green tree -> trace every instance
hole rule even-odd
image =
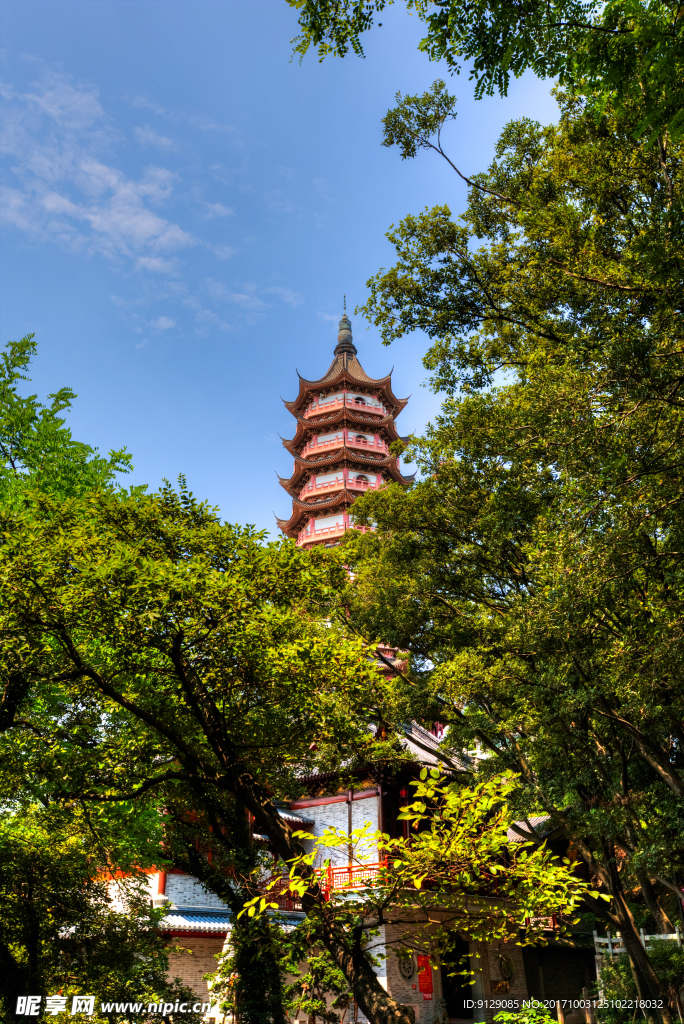
[[[327,1024],[338,1024],[341,1014],[349,1005],[351,994],[345,976],[321,942],[315,922],[309,915],[295,927],[287,930],[276,928],[271,930],[270,937],[274,944],[274,962],[286,980],[282,987],[283,1002],[287,1015],[296,1019],[300,1014],[322,1020]],[[222,1012],[236,1014],[251,1013],[249,1002],[254,993],[240,985],[240,978],[246,969],[250,977],[253,972],[252,965],[241,962],[237,949],[229,948],[222,956],[212,986],[212,994],[219,997]],[[248,919],[254,927],[258,927],[261,915]]]
[[[300,774],[315,767],[338,767],[358,750],[370,757],[368,725],[377,713],[383,683],[363,645],[325,620],[333,597],[347,578],[342,563],[324,552],[306,553],[285,542],[264,545],[262,534],[220,523],[215,510],[167,487],[158,495],[127,497],[102,490],[65,501],[33,492],[22,509],[0,511],[0,658],[7,681],[3,753],[7,792],[21,792],[29,768],[43,799],[92,807],[150,801],[163,808],[167,857],[205,883],[236,911],[255,890],[253,873],[265,855],[251,840],[251,830],[268,837],[269,852],[289,861],[301,852],[274,800],[298,791]],[[350,949],[345,933],[331,930],[320,937],[368,1016],[379,1023],[412,1021],[412,1011],[395,1003],[381,987],[363,950]],[[244,965],[258,948],[265,959],[271,948],[266,920],[256,933],[247,921],[232,933]],[[274,986],[254,1013],[279,1019],[276,972],[268,970]]]
[[[679,137],[684,127],[684,21],[679,4],[671,0],[610,0],[606,4],[597,0],[528,0],[524,2],[477,0],[464,4],[449,0],[405,0],[408,11],[426,24],[428,30],[419,47],[433,60],[445,60],[450,70],[458,74],[464,61],[475,84],[475,97],[496,92],[506,95],[511,75],[518,77],[529,68],[542,78],[552,78],[591,97],[597,112],[609,101],[618,106],[637,103],[641,111],[636,130],[650,129],[655,135]],[[300,34],[295,40],[295,52],[303,56],[312,45],[322,61],[329,54],[344,57],[350,50],[362,56],[362,35],[394,0],[287,0],[299,13]]]
[[[511,843],[508,835],[515,816],[508,799],[516,786],[512,778],[493,778],[469,787],[437,770],[423,768],[414,786],[414,798],[400,814],[398,819],[409,822],[413,835],[394,839],[365,827],[349,834],[330,827],[315,841],[313,850],[290,862],[290,873],[272,879],[268,891],[248,902],[240,913],[257,917],[265,912],[270,897],[291,893],[303,898],[311,891],[315,903],[309,919],[319,921],[318,932],[343,924],[358,944],[371,949],[382,925],[392,929],[391,944],[399,957],[417,952],[429,956],[435,967],[446,957],[463,931],[474,941],[544,942],[544,922],[553,915],[562,915],[569,923],[586,892],[599,897],[576,873],[576,865],[557,859],[549,848],[529,842]],[[364,888],[326,890],[300,871],[302,863],[312,865],[324,859],[318,878],[324,877],[332,850],[352,847],[354,859],[361,865],[378,851],[386,864]]]
[[[598,1009],[597,1016],[601,1024],[621,1024],[621,1016],[622,1012],[619,1008],[610,1006],[611,1001],[617,1002],[637,999],[638,993],[634,981],[628,956],[623,953],[606,958],[601,974],[601,982],[607,1006]],[[684,1008],[682,1001],[684,997],[684,952],[679,945],[671,941],[656,940],[651,942],[649,952],[659,974],[667,988],[670,998],[680,1014]]]
[[[489,171],[471,178],[468,209],[458,223],[444,206],[405,218],[389,235],[398,255],[394,266],[372,278],[366,312],[388,342],[419,328],[434,342],[425,360],[435,387],[449,394],[436,423],[408,449],[423,470],[420,482],[408,492],[393,486],[358,499],[355,520],[378,530],[349,540],[347,556],[355,572],[344,603],[361,635],[377,637],[412,652],[415,672],[400,683],[397,712],[450,723],[446,752],[471,753],[483,774],[513,771],[521,778],[519,813],[542,812],[562,828],[611,905],[584,898],[595,914],[624,937],[642,999],[660,999],[664,989],[638,935],[630,903],[635,894],[649,910],[658,931],[671,931],[684,876],[682,626],[683,616],[682,331],[681,147],[673,144],[664,154],[636,141],[639,113],[607,108],[600,120],[577,99],[561,95],[560,123],[544,128],[525,119],[506,126]],[[387,140],[409,157],[431,140],[452,107],[440,84],[424,98],[405,98],[386,120]]]
[[[61,414],[69,410],[76,394],[66,386],[47,397],[52,400],[49,405],[42,404],[35,394],[24,397],[19,393],[20,383],[30,381],[26,373],[37,346],[31,333],[19,341],[7,343],[0,357],[0,505],[16,507],[27,490],[36,489],[64,497],[82,494],[89,490],[115,487],[116,474],[131,472],[130,455],[123,449],[110,452],[107,458],[101,457],[96,450],[86,444],[74,440]]]
[[[111,1024],[122,1012],[101,1013],[101,1002],[175,1003],[177,999],[197,1001],[180,983],[167,981],[168,952],[156,928],[162,912],[151,910],[145,889],[133,869],[126,881],[118,880],[112,892],[101,870],[100,852],[80,814],[71,809],[25,805],[14,812],[5,813],[0,824],[0,996],[6,1017],[14,1016],[18,996],[29,994],[40,995],[96,993],[95,1019],[108,1018]],[[189,1020],[198,1022],[201,1014],[189,1014]],[[151,1019],[162,1020],[162,1014],[152,1014]]]

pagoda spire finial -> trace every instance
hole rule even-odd
[[[338,342],[334,352],[336,356],[348,353],[353,355],[357,355],[357,350],[353,343],[352,336],[351,323],[346,312],[346,295],[344,295],[343,304],[343,315],[339,323]]]

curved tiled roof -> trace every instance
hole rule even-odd
[[[396,411],[393,415],[398,415],[408,402],[408,398],[399,400],[394,394],[391,387],[391,373],[386,377],[378,379],[369,378],[354,355],[346,353],[335,357],[327,373],[320,379],[313,381],[308,380],[299,375],[299,393],[296,399],[292,401],[283,400],[285,407],[295,415],[302,406],[308,402],[312,393],[317,393],[323,388],[331,388],[346,382],[351,384],[358,383],[373,386],[374,390],[383,394],[386,404],[393,407]]]
[[[161,932],[188,932],[206,934],[225,934],[232,930],[233,917],[227,910],[223,912],[209,911],[199,908],[173,907],[161,921],[158,926]]]

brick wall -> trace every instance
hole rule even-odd
[[[179,977],[183,983],[190,987],[202,1001],[210,1001],[209,989],[202,975],[215,972],[218,965],[215,955],[221,953],[224,943],[224,937],[220,935],[200,935],[196,936],[172,936],[169,945],[169,970],[168,974],[170,978]],[[174,947],[182,947],[183,952],[175,952]]]
[[[481,961],[484,969],[483,992],[485,998],[490,1000],[505,999],[517,1000],[521,1009],[522,1001],[529,998],[524,966],[522,947],[514,944],[500,941],[483,948],[483,953]],[[513,966],[513,977],[509,983],[507,992],[497,992],[503,980],[500,959],[502,955],[508,958]],[[499,1010],[495,1008],[488,1008],[485,1014],[485,1022],[490,1022]]]

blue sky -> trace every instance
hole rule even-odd
[[[397,92],[423,91],[444,71],[416,51],[422,27],[398,4],[383,15],[383,26],[366,39],[367,59],[289,61],[297,14],[282,0],[23,0],[0,3],[0,69],[3,128],[0,271],[0,338],[4,341],[34,331],[40,346],[33,377],[40,395],[69,384],[79,395],[69,421],[76,437],[102,449],[126,446],[133,454],[135,483],[158,484],[183,472],[195,494],[219,506],[225,519],[274,530],[273,513],[288,514],[288,498],[275,479],[292,468],[278,436],[291,437],[294,422],[279,400],[297,394],[296,370],[310,379],[322,375],[331,360],[344,292],[351,309],[366,298],[366,280],[393,257],[384,233],[404,215],[446,201],[457,214],[465,203],[465,188],[446,167],[428,153],[402,163],[397,151],[381,147],[381,120]],[[474,101],[466,74],[449,86],[459,99],[459,117],[447,134],[448,148],[466,173],[484,168],[502,125],[523,114],[548,123],[556,115],[548,84],[528,76],[515,83],[508,98]],[[351,316],[360,360],[368,373],[381,377],[394,366],[394,393],[413,398],[398,424],[402,433],[421,429],[438,409],[438,399],[423,387],[425,338],[417,334],[387,349],[360,318]]]

